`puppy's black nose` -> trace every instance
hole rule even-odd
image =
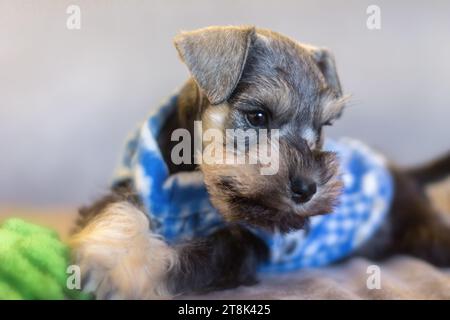
[[[304,203],[310,200],[313,196],[316,193],[317,189],[316,183],[308,179],[305,179],[297,178],[293,180],[292,179],[291,186],[292,194],[292,198],[295,202],[300,203]]]

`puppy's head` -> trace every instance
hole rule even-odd
[[[195,107],[204,130],[213,129],[221,134],[223,139],[215,139],[213,149],[222,148],[222,152],[212,151],[218,160],[228,155],[243,155],[246,161],[202,161],[201,166],[212,202],[225,217],[232,221],[241,221],[270,229],[277,229],[284,232],[302,227],[310,216],[331,212],[340,192],[341,184],[338,178],[338,165],[334,154],[322,151],[323,137],[323,127],[330,124],[341,115],[345,100],[342,93],[333,58],[327,50],[300,44],[277,33],[252,27],[212,27],[191,32],[185,32],[175,38],[175,44],[181,58],[189,69],[204,102]],[[276,170],[267,175],[262,171],[268,164],[260,160],[262,146],[269,150]],[[243,143],[240,147],[236,140],[243,135]],[[230,132],[236,134],[230,140]],[[246,132],[255,132],[254,137]]]

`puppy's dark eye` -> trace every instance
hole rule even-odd
[[[330,120],[328,121],[327,121],[323,123],[322,122],[322,126],[332,126],[333,124],[334,123]]]
[[[246,118],[250,125],[251,125],[255,127],[262,127],[267,126],[268,122],[268,117],[266,112],[262,111],[253,111],[246,113]]]

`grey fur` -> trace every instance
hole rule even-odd
[[[223,133],[228,129],[250,129],[251,125],[247,117],[249,112],[262,111],[270,115],[267,129],[280,129],[280,165],[278,173],[271,176],[261,175],[257,165],[201,165],[212,203],[230,223],[222,229],[204,238],[194,239],[172,247],[161,243],[141,241],[142,255],[150,259],[153,253],[145,251],[148,245],[159,246],[173,266],[164,274],[163,285],[174,294],[192,291],[207,291],[254,283],[257,267],[268,257],[265,242],[238,224],[242,221],[269,229],[277,228],[284,232],[305,227],[310,216],[329,213],[338,200],[341,187],[336,156],[322,150],[323,126],[330,124],[342,114],[345,103],[333,56],[328,50],[302,44],[272,31],[246,27],[213,27],[183,33],[174,39],[181,58],[187,65],[192,76],[179,93],[177,110],[164,126],[158,142],[170,171],[174,172],[198,169],[193,164],[173,164],[169,155],[173,144],[170,138],[171,132],[178,128],[186,128],[192,133],[194,120],[203,120],[204,126],[217,128]],[[450,266],[450,243],[449,228],[441,222],[423,192],[421,183],[450,174],[450,154],[431,166],[410,171],[392,168],[396,188],[392,211],[384,226],[373,239],[358,252],[377,259],[393,253],[411,253],[443,266]],[[134,216],[139,209],[145,215],[130,181],[113,189],[112,194],[81,211],[79,235],[85,230],[95,230],[95,226],[110,226],[101,213],[113,203],[126,203],[132,205]],[[88,257],[84,264],[92,267],[84,274],[96,274],[99,280],[116,279],[110,274],[99,275],[95,267],[108,259],[108,248],[104,246],[102,252],[93,251],[88,256],[82,246],[74,248],[75,255]],[[299,205],[292,198],[292,181],[303,180],[316,183],[318,189],[311,199]],[[103,292],[104,296],[117,295],[123,297],[125,287],[135,292],[140,288],[155,288],[158,283],[153,280],[132,283],[109,283],[111,290]],[[151,270],[137,259],[136,271]],[[165,271],[164,261],[159,261],[158,268]],[[248,141],[249,153],[256,147]],[[111,246],[111,252],[116,252],[116,246]]]
[[[246,114],[255,110],[262,110],[270,114],[271,119],[267,129],[280,129],[280,169],[275,176],[261,176],[257,166],[230,165],[226,166],[200,164],[213,203],[225,217],[231,221],[243,220],[271,229],[278,228],[284,231],[300,228],[306,223],[308,216],[331,212],[341,189],[335,156],[321,151],[324,125],[339,117],[345,104],[333,57],[328,50],[301,44],[274,31],[246,27],[212,27],[184,33],[175,38],[175,44],[182,59],[191,71],[193,79],[189,80],[179,96],[178,125],[192,131],[193,120],[202,120],[207,128],[213,126],[225,133],[226,129],[252,129],[246,118]],[[305,180],[310,179],[318,185],[317,193],[306,203],[299,205],[292,200],[291,182],[296,179]],[[173,165],[167,153],[166,161],[174,172],[187,168]],[[161,150],[168,150],[172,147],[165,141],[160,141]],[[219,124],[209,121],[210,114],[224,121]],[[217,92],[225,93],[219,100]],[[174,130],[172,126],[165,128],[169,131]]]

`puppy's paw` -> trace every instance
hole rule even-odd
[[[170,247],[159,237],[150,231],[149,222],[145,214],[128,202],[117,202],[108,206],[100,213],[83,229],[72,237],[70,241],[75,262],[80,268],[83,281],[83,290],[94,293],[97,299],[158,299],[171,298],[165,286],[165,280],[167,272],[173,265],[176,260],[175,250]]]

